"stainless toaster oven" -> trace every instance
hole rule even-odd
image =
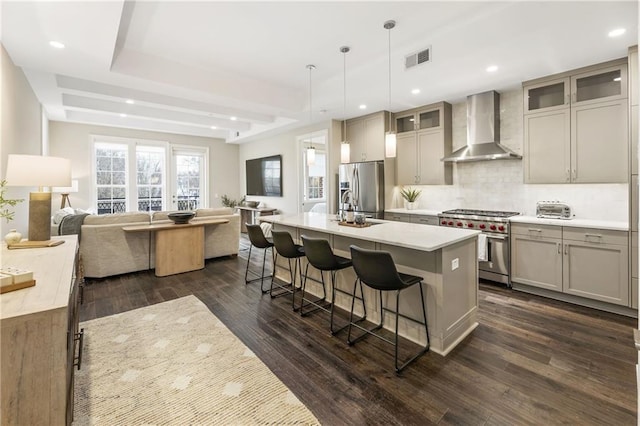
[[[538,201],[536,207],[536,216],[540,218],[567,219],[571,219],[573,215],[571,207],[567,204],[562,202],[556,201]]]

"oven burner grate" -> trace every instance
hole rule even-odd
[[[505,218],[521,214],[519,212],[499,211],[482,210],[464,209],[454,209],[452,210],[443,211],[441,214],[446,215],[460,215],[477,216],[488,217]]]

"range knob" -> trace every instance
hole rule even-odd
[[[448,223],[446,222],[448,221],[445,220],[441,221],[442,226],[443,225],[446,225]]]
[[[472,228],[474,227],[474,224],[473,223],[469,223],[468,222],[467,227]]]
[[[463,223],[461,222],[457,222],[457,224],[455,224],[459,227],[462,227]]]
[[[448,224],[449,226],[453,226],[454,222],[453,224],[453,221],[449,221]]]
[[[504,231],[505,230],[504,225],[503,227],[502,225],[498,227],[499,232],[500,231]]]
[[[490,229],[492,230],[496,230],[496,225],[490,225]]]
[[[485,229],[486,227],[486,225],[484,224],[480,224],[479,227],[481,229]]]

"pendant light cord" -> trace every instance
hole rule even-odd
[[[388,90],[389,88],[388,95],[388,106],[389,112],[388,110],[389,118],[389,132],[393,131],[392,130],[391,113],[391,30],[393,26],[388,27]]]
[[[309,70],[309,120],[309,124],[312,125],[312,74],[312,70],[315,69],[315,65],[310,64],[306,66]],[[310,143],[310,149],[313,149],[313,130],[311,130]]]
[[[347,142],[346,128],[346,55],[350,50],[349,46],[344,46],[339,49],[343,54],[343,142]]]
[[[346,133],[346,54],[348,50],[344,48],[342,48],[343,54],[343,137],[345,142],[347,140]]]

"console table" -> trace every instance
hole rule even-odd
[[[273,208],[255,208],[243,206],[237,206],[237,209],[239,209],[241,216],[241,232],[246,233],[247,231],[246,227],[246,223],[253,224],[257,224],[256,217],[261,216],[274,215],[277,209]]]
[[[8,250],[3,242],[1,257],[3,267],[12,266],[31,271],[36,282],[35,286],[0,294],[1,354],[1,406],[0,419],[2,425],[71,425],[73,412],[74,366],[80,367],[82,340],[82,332],[78,330],[78,285],[81,277],[76,277],[77,266],[77,234],[52,238],[65,242],[55,247]]]
[[[186,224],[163,223],[125,226],[121,229],[126,232],[155,232],[155,252],[156,258],[155,275],[160,277],[197,270],[204,268],[204,227],[208,225],[229,223],[229,219],[204,219],[192,221]]]

